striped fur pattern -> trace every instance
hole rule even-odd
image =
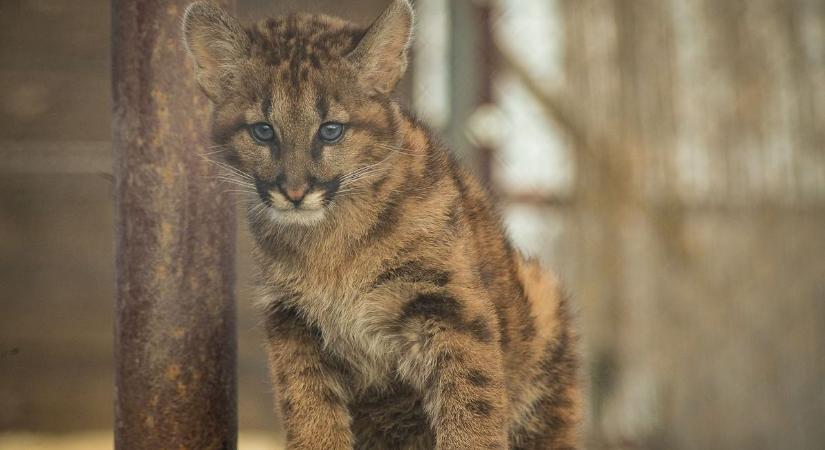
[[[575,343],[567,302],[555,278],[512,248],[485,190],[461,168],[434,135],[390,96],[405,69],[412,26],[412,10],[407,0],[394,0],[384,13],[366,30],[337,18],[299,14],[265,20],[247,29],[210,2],[193,3],[184,19],[185,42],[195,61],[197,81],[214,104],[213,133],[219,163],[250,201],[248,219],[255,239],[272,377],[290,449],[576,449],[580,402]],[[331,122],[344,124],[344,135],[334,144],[319,139],[319,126]],[[253,123],[270,123],[277,137],[270,142],[257,142],[249,130]],[[287,192],[304,191],[300,204],[288,200]]]

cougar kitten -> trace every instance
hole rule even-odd
[[[185,42],[195,62],[197,82],[213,104],[213,137],[221,158],[240,186],[251,194],[248,221],[256,241],[255,257],[259,267],[272,378],[287,434],[288,449],[575,449],[580,400],[574,335],[566,303],[555,278],[514,250],[484,189],[460,167],[433,134],[390,95],[405,71],[414,15],[408,0],[394,0],[376,21],[366,29],[334,17],[300,14],[268,19],[247,28],[212,3],[196,2],[187,9],[184,21]]]

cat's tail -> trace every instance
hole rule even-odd
[[[518,274],[531,309],[541,341],[546,342],[554,339],[565,329],[570,327],[567,301],[562,286],[555,274],[543,268],[536,259],[530,259],[518,258]]]
[[[543,374],[537,379],[541,394],[532,402],[534,415],[523,420],[525,429],[532,429],[536,435],[536,442],[541,442],[549,448],[580,448],[580,425],[583,415],[583,400],[582,381],[578,370],[579,358],[577,347],[577,337],[566,293],[558,279],[553,273],[542,268],[537,261],[519,258],[518,274],[533,314],[538,339],[533,341],[533,350],[540,352],[539,367]]]

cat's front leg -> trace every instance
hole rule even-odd
[[[421,390],[425,409],[436,435],[436,448],[440,450],[503,449],[508,448],[507,413],[507,401],[503,370],[503,360],[494,319],[490,316],[468,307],[450,293],[419,294],[408,303],[399,319],[399,334],[403,340],[402,359],[399,369],[401,375]]]
[[[270,370],[286,433],[286,448],[290,450],[351,450],[353,446],[353,437],[350,427],[350,415],[347,408],[347,394],[343,384],[343,368],[322,351],[319,332],[304,321],[295,311],[288,308],[276,308],[267,313],[267,324]]]

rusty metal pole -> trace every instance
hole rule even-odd
[[[116,187],[116,251],[117,289],[115,331],[115,449],[235,449],[237,440],[235,310],[233,297],[235,228],[234,205],[226,198],[214,177],[215,169],[198,156],[207,144],[209,116],[207,102],[195,86],[189,60],[182,46],[180,28],[182,14],[189,0],[113,0],[113,135]]]

